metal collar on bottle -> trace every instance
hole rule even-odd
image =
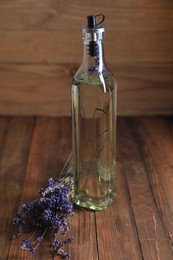
[[[91,15],[87,17],[87,26],[82,27],[81,29],[83,36],[83,40],[92,41],[96,41],[101,40],[103,39],[103,35],[105,30],[104,27],[100,26],[100,24],[104,21],[105,17],[103,14],[98,14],[94,16],[92,15]],[[101,17],[101,21],[100,19]],[[99,22],[98,20],[99,18]]]
[[[86,27],[82,27],[81,29],[83,37],[82,36],[83,40],[94,41],[103,40],[105,29],[103,27],[91,28]]]

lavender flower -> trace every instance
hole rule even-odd
[[[17,234],[14,235],[14,239],[15,238],[20,235],[24,232],[33,229],[31,230],[35,230],[28,240],[23,240],[21,247],[23,249],[28,250],[34,253],[39,244],[43,241],[44,236],[48,231],[52,231],[54,236],[54,240],[52,244],[52,252],[60,255],[65,258],[69,258],[69,254],[63,249],[63,245],[68,244],[72,242],[73,238],[69,238],[60,243],[61,236],[66,234],[70,227],[70,223],[69,218],[73,215],[72,192],[73,194],[72,186],[73,188],[71,176],[65,176],[60,179],[55,179],[51,178],[48,180],[48,184],[47,188],[41,188],[39,192],[39,198],[31,202],[24,203],[22,207],[18,211],[16,216],[13,220],[13,224],[17,224],[18,228]],[[34,239],[36,235],[38,238]]]

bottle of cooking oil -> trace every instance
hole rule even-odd
[[[103,39],[105,29],[101,25],[105,18],[104,14],[100,14],[95,16],[91,15],[87,17],[87,26],[81,28],[83,37],[84,49],[83,61],[80,67],[74,77],[72,85],[72,120],[73,138],[72,142],[73,152],[73,159],[74,195],[75,203],[83,207],[95,210],[103,210],[112,202],[115,195],[115,150],[116,136],[115,132],[116,124],[116,120],[117,86],[113,75],[106,65],[104,60]]]

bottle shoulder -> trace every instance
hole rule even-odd
[[[93,84],[99,84],[103,82],[103,80],[106,82],[110,82],[111,84],[117,86],[115,78],[112,72],[106,66],[101,70],[94,66],[90,66],[86,68],[84,68],[81,66],[77,71],[74,76],[74,77],[73,81],[77,83],[76,84],[84,83]]]

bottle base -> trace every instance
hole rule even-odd
[[[99,198],[91,197],[84,195],[86,196],[76,196],[75,201],[75,203],[79,206],[89,209],[97,211],[101,211],[107,208],[113,201],[115,197],[115,193],[114,195],[113,193],[106,196],[107,197]]]

